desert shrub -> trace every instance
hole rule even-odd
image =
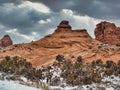
[[[94,61],[93,62],[92,60],[91,65],[94,69],[96,66],[96,62]]]
[[[64,56],[62,55],[58,55],[57,54],[56,59],[58,62],[62,62],[64,60]]]
[[[75,78],[73,82],[74,84],[75,85],[79,85],[83,83],[81,83],[81,79],[82,78],[79,77]]]
[[[113,64],[114,66],[114,62],[111,60],[107,60],[105,65],[107,69],[108,68],[110,68]]]
[[[11,58],[8,56],[6,56],[4,60],[1,61],[0,66],[0,71],[3,72],[12,74],[16,75],[20,75],[24,76],[29,79],[32,80],[39,80],[40,79],[42,74],[41,70],[37,70],[34,68],[33,68],[31,63],[26,61],[25,59],[15,56],[16,57]]]
[[[81,60],[81,56],[80,59],[80,61],[78,60],[77,59],[75,63],[68,62],[67,60],[64,64],[63,62],[63,67],[62,68],[64,69],[62,73],[61,72],[61,77],[65,78],[67,84],[74,86],[75,85],[85,84],[89,84],[92,83],[92,80],[91,75],[92,71],[91,68],[93,68],[89,66],[91,65],[86,66],[88,65],[84,65],[80,62],[83,62]]]
[[[78,56],[77,58],[77,62],[81,62],[82,64],[82,60],[83,60],[81,56]]]
[[[107,62],[106,60],[105,69],[106,67],[105,71],[105,75],[109,76],[112,75],[118,75],[119,70],[117,69],[119,69],[117,64],[110,60],[108,60]]]
[[[5,59],[5,60],[9,61],[11,59],[10,56],[6,56]]]
[[[105,71],[105,75],[110,76],[113,74],[113,70],[109,69],[106,69]]]
[[[64,71],[65,70],[71,70],[73,66],[72,62],[69,60],[65,60],[62,66],[62,70]]]
[[[96,61],[96,65],[101,66],[103,63],[101,59],[97,59]]]
[[[98,83],[100,83],[102,79],[101,74],[98,72],[94,73],[93,73],[91,77],[93,82]]]
[[[60,78],[56,76],[53,78],[52,79],[50,83],[50,85],[54,86],[58,86],[60,82]]]
[[[72,73],[68,73],[67,76],[66,80],[67,84],[74,86],[74,79],[75,81],[74,76]]]
[[[64,79],[68,85],[72,85],[72,86],[76,85],[80,85],[83,84],[83,85],[87,84],[91,84],[92,82],[96,83],[100,83],[102,82],[102,78],[105,76],[103,75],[107,76],[116,75],[116,76],[120,75],[120,62],[119,60],[117,64],[115,63],[111,60],[106,61],[106,63],[104,64],[101,59],[95,60],[97,61],[92,61],[91,63],[87,64],[82,63],[83,61],[82,62],[82,58],[81,56],[77,58],[75,62],[76,63],[73,63],[68,60],[65,60],[62,64],[61,62],[62,66],[61,64],[62,67],[60,67],[62,71],[61,75],[62,79],[63,77]]]
[[[81,68],[82,65],[81,62],[75,62],[73,66],[74,69],[78,69]]]
[[[91,84],[92,82],[91,78],[90,77],[86,77],[86,76],[82,78],[82,81],[84,85]]]

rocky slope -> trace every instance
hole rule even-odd
[[[120,44],[120,27],[116,27],[114,23],[110,23],[105,21],[103,22],[102,22],[98,24],[97,25],[95,29],[95,32],[96,40],[98,40],[104,43],[115,44]]]
[[[68,21],[62,21],[58,26],[54,33],[48,35],[41,39],[40,40],[25,44],[17,44],[6,48],[6,50],[2,51],[0,51],[0,57],[1,59],[6,56],[8,55],[11,56],[18,56],[28,59],[26,60],[30,62],[34,65],[32,66],[38,67],[45,64],[50,64],[54,62],[57,55],[60,54],[65,56],[65,58],[70,59],[73,61],[75,61],[78,56],[82,56],[83,60],[84,58],[84,63],[89,62],[90,62],[93,60],[101,59],[105,62],[107,60],[114,60],[116,63],[119,59],[120,52],[119,47],[115,46],[117,45],[112,45],[104,44],[92,38],[91,37],[87,32],[85,29],[77,30],[72,30],[72,27],[70,26]]]
[[[5,35],[0,41],[0,47],[5,47],[9,46],[13,44],[13,42],[10,37],[9,35]]]
[[[74,44],[84,42],[90,42],[92,39],[87,32],[88,31],[84,29],[78,30],[72,30],[70,24],[69,26],[69,22],[67,21],[62,21],[53,34],[49,35],[48,35],[42,39],[36,42],[33,42],[39,44],[40,47],[49,48],[64,48],[66,46],[72,46]]]

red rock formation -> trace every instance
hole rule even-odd
[[[59,32],[64,31],[62,32],[71,31],[71,26],[70,26],[68,21],[64,20],[59,24],[60,25],[56,27],[58,27],[55,31],[55,32]]]
[[[41,39],[40,40],[25,44],[19,44],[13,45],[9,47],[6,48],[6,52],[0,52],[0,59],[4,57],[9,55],[10,56],[19,56],[23,58],[24,58],[29,61],[35,66],[39,66],[43,64],[48,64],[54,62],[57,55],[60,54],[67,55],[72,54],[76,54],[74,55],[79,56],[78,54],[79,52],[84,53],[81,50],[84,48],[88,48],[89,46],[88,44],[92,42],[92,39],[85,29],[77,30],[72,30],[71,25],[70,27],[69,22],[64,20],[58,26],[54,33],[48,35]],[[73,53],[76,52],[77,50],[77,53]]]
[[[79,30],[72,30],[71,25],[70,27],[69,22],[64,20],[64,21],[61,22],[57,27],[57,28],[53,34],[48,35],[44,38],[38,41],[38,43],[39,43],[41,47],[45,47],[49,48],[47,47],[51,48],[49,47],[56,48],[61,48],[69,44],[75,44],[75,42],[78,43],[80,43],[84,41],[84,42],[89,41],[91,41],[91,37],[88,33],[87,30],[83,29]]]
[[[113,24],[105,22],[98,24],[96,28],[95,34],[97,35],[96,40],[90,37],[90,36],[85,29],[79,30],[72,30],[71,26],[70,26],[68,21],[62,21],[58,26],[54,33],[51,34],[46,36],[43,38],[37,41],[34,41],[30,43],[22,44],[11,45],[11,46],[6,48],[4,54],[2,50],[0,52],[0,60],[1,60],[6,56],[11,56],[11,57],[15,56],[19,56],[26,59],[27,61],[31,62],[33,66],[38,67],[42,65],[47,65],[52,63],[55,62],[55,59],[58,54],[66,56],[64,57],[73,61],[77,61],[76,60],[78,56],[82,56],[84,63],[88,62],[92,62],[93,60],[102,59],[105,64],[106,60],[114,60],[116,63],[119,59],[120,53],[119,47],[118,47],[115,45],[107,45],[100,42],[98,40],[104,40],[108,41],[108,39],[109,34],[106,32],[114,31],[114,30],[118,32],[115,34],[119,33],[119,28],[117,29],[114,28],[117,27]],[[103,39],[103,33],[105,35],[104,37]],[[71,58],[71,56],[74,56],[74,58]],[[108,35],[108,36],[106,37],[107,33]],[[107,38],[106,40],[104,38]]]
[[[103,21],[105,22],[102,22],[98,24],[97,25],[95,29],[95,34],[96,40],[98,40],[104,43],[115,44],[120,44],[120,28],[115,26],[115,24],[109,22]]]
[[[0,41],[0,47],[6,47],[12,45],[13,43],[9,35],[5,35]]]

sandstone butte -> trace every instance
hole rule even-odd
[[[102,21],[103,25],[99,24],[97,26],[95,30],[96,39],[94,39],[86,32],[88,31],[84,29],[78,30],[72,30],[72,28],[69,24],[69,22],[64,20],[58,25],[54,33],[48,35],[37,41],[34,41],[30,43],[22,44],[16,44],[8,47],[4,50],[1,50],[0,53],[0,57],[1,61],[5,56],[19,56],[26,59],[28,61],[32,63],[34,67],[38,67],[38,68],[42,65],[47,65],[52,63],[55,62],[56,57],[58,54],[66,56],[64,57],[71,60],[74,62],[78,56],[82,56],[84,64],[85,63],[90,62],[94,60],[101,59],[104,61],[102,62],[106,62],[106,60],[112,60],[116,63],[119,59],[120,53],[120,47],[117,47],[116,45],[108,44],[101,43],[104,42],[105,40],[105,43],[109,41],[110,43],[109,39],[106,39],[102,41],[105,37],[103,39],[101,34],[104,25],[104,28],[105,29],[107,28],[111,30],[112,30],[115,25],[112,24],[112,26],[108,27],[109,26],[107,25],[112,23],[103,22]],[[104,23],[105,23],[106,23],[105,26]],[[106,30],[108,31],[110,30]],[[100,42],[101,40],[102,42]]]
[[[96,40],[98,40],[104,43],[115,44],[120,44],[120,27],[116,27],[114,23],[110,23],[105,21],[103,22],[102,22],[98,24],[97,25],[95,29],[95,32]]]
[[[12,45],[13,45],[13,41],[11,39],[9,35],[5,35],[0,41],[0,47],[6,47]]]

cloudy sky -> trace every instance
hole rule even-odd
[[[1,39],[4,34],[9,34],[15,43],[18,43],[29,42],[33,40],[37,40],[43,37],[48,34],[53,33],[56,28],[56,27],[60,22],[62,20],[69,20],[70,24],[71,25],[73,29],[83,29],[83,28],[87,29],[91,36],[94,37],[94,29],[96,24],[100,22],[105,20],[116,23],[116,25],[120,26],[120,11],[119,13],[120,7],[120,0],[0,0],[0,37]]]

